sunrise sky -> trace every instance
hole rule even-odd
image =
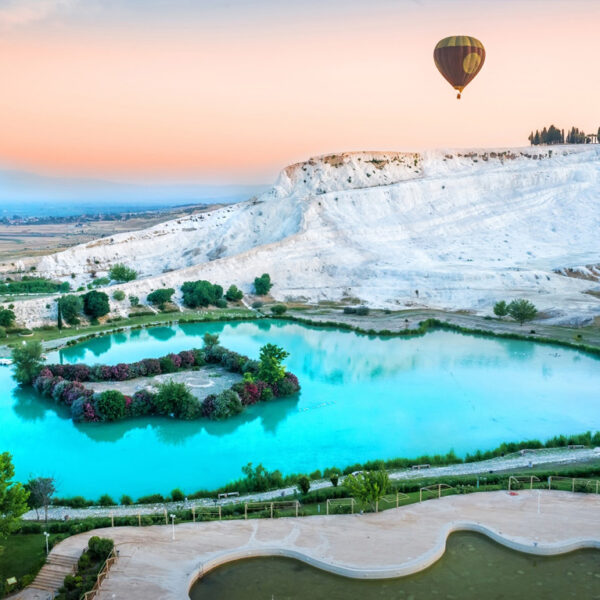
[[[216,181],[270,181],[282,166],[314,155],[343,150],[380,149],[414,150],[432,147],[525,145],[530,129],[553,123],[560,127],[577,126],[591,132],[600,126],[600,0],[307,0],[292,2],[281,0],[0,0],[0,165],[43,173],[96,176],[136,180],[170,178]],[[439,38],[460,33],[480,38],[487,50],[486,65],[459,101],[433,65],[432,51]]]

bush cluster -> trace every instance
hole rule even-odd
[[[70,289],[70,284],[66,282],[61,283],[42,278],[25,276],[19,281],[8,281],[0,282],[0,294],[17,294],[40,293],[47,293],[68,292]]]
[[[223,296],[223,288],[219,285],[211,283],[205,280],[185,282],[181,287],[184,305],[189,308],[207,307],[213,305],[219,308],[225,308],[227,303]]]
[[[70,406],[72,419],[77,422],[107,422],[132,417],[159,415],[188,420],[204,417],[218,421],[238,414],[247,406],[276,397],[289,396],[299,391],[300,387],[297,377],[291,373],[283,371],[281,379],[268,383],[258,378],[262,363],[218,345],[218,337],[208,334],[205,340],[207,346],[203,349],[195,349],[170,354],[157,359],[146,359],[133,363],[122,363],[115,365],[51,364],[43,368],[33,382],[34,388],[41,394],[50,398],[58,404]],[[217,395],[208,395],[201,404],[184,384],[168,381],[159,385],[157,392],[139,390],[129,397],[116,390],[95,393],[84,385],[85,382],[123,381],[140,377],[160,375],[200,367],[206,364],[218,364],[231,372],[244,374],[244,380]]]
[[[346,306],[343,310],[344,315],[345,314],[355,314],[360,316],[364,316],[368,315],[370,311],[368,307],[364,306],[360,306],[356,307]]]
[[[89,540],[87,549],[82,554],[78,561],[77,572],[73,575],[67,575],[64,580],[63,584],[55,598],[58,600],[79,600],[86,592],[91,590],[96,582],[98,574],[114,546],[114,542],[111,539],[94,536]]]

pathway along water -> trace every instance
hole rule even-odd
[[[278,600],[345,600],[349,598],[399,600],[428,600],[432,598],[470,600],[530,600],[538,598],[585,599],[600,598],[600,550],[582,550],[555,557],[542,557],[520,553],[506,548],[477,533],[454,533],[449,537],[445,554],[437,563],[423,572],[402,578],[370,581],[350,579],[322,571],[295,560],[283,558],[259,558],[230,563],[209,573],[195,584],[190,593],[191,600],[262,600],[269,597]]]
[[[600,428],[600,407],[597,396],[600,385],[600,359],[575,350],[523,341],[490,338],[438,331],[414,338],[386,338],[363,336],[351,332],[279,322],[249,322],[192,324],[131,331],[98,338],[49,355],[49,361],[104,363],[127,362],[200,346],[204,332],[218,333],[224,346],[256,358],[263,343],[278,343],[291,353],[287,366],[298,375],[303,389],[299,396],[251,407],[238,417],[222,422],[206,421],[182,422],[164,418],[139,419],[110,424],[73,424],[67,412],[29,390],[18,389],[11,380],[9,367],[0,367],[0,404],[2,411],[0,449],[13,452],[17,477],[24,480],[31,475],[55,476],[60,496],[83,495],[94,499],[104,492],[118,499],[124,492],[134,497],[155,492],[167,493],[177,486],[187,492],[214,488],[242,475],[241,467],[249,462],[287,473],[304,472],[335,465],[341,467],[358,461],[446,452],[452,448],[460,455],[478,449],[489,449],[504,441],[546,437]]]

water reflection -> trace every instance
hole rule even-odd
[[[176,332],[174,328],[168,327],[156,327],[146,330],[148,335],[158,341],[162,342],[167,341],[175,336]]]
[[[47,408],[40,400],[40,396],[35,392],[28,388],[26,389],[18,387],[13,392],[13,397],[16,401],[13,405],[13,410],[19,417],[25,421],[32,422],[44,420]]]

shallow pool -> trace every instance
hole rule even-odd
[[[166,493],[178,486],[187,493],[204,488],[212,488],[241,476],[241,467],[249,462],[287,473],[304,472],[335,465],[339,467],[370,459],[440,453],[453,449],[459,454],[497,446],[500,442],[574,433],[600,428],[600,360],[577,351],[554,346],[437,331],[420,337],[404,338],[370,337],[328,328],[318,328],[280,322],[262,321],[232,323],[194,324],[139,330],[98,338],[49,356],[50,361],[105,363],[129,362],[202,345],[202,336],[207,331],[219,333],[224,346],[257,358],[260,346],[269,341],[281,345],[291,353],[286,365],[299,377],[303,391],[296,397],[255,405],[238,417],[222,422],[183,422],[162,418],[146,418],[112,424],[73,424],[67,411],[31,391],[15,388],[8,368],[0,366],[0,450],[12,451],[19,479],[33,475],[55,476],[60,496],[81,494],[96,499],[101,493],[139,495],[156,492]]]
[[[349,579],[316,569],[296,560],[281,558],[265,558],[249,559],[225,565],[208,574],[196,583],[190,594],[192,600],[349,600],[429,600],[437,598],[441,600],[532,600],[553,598],[587,600],[600,599],[600,550],[583,550],[556,557],[539,557],[512,551],[478,534],[462,532],[450,535],[444,556],[430,568],[415,575],[394,579],[369,581]]]

